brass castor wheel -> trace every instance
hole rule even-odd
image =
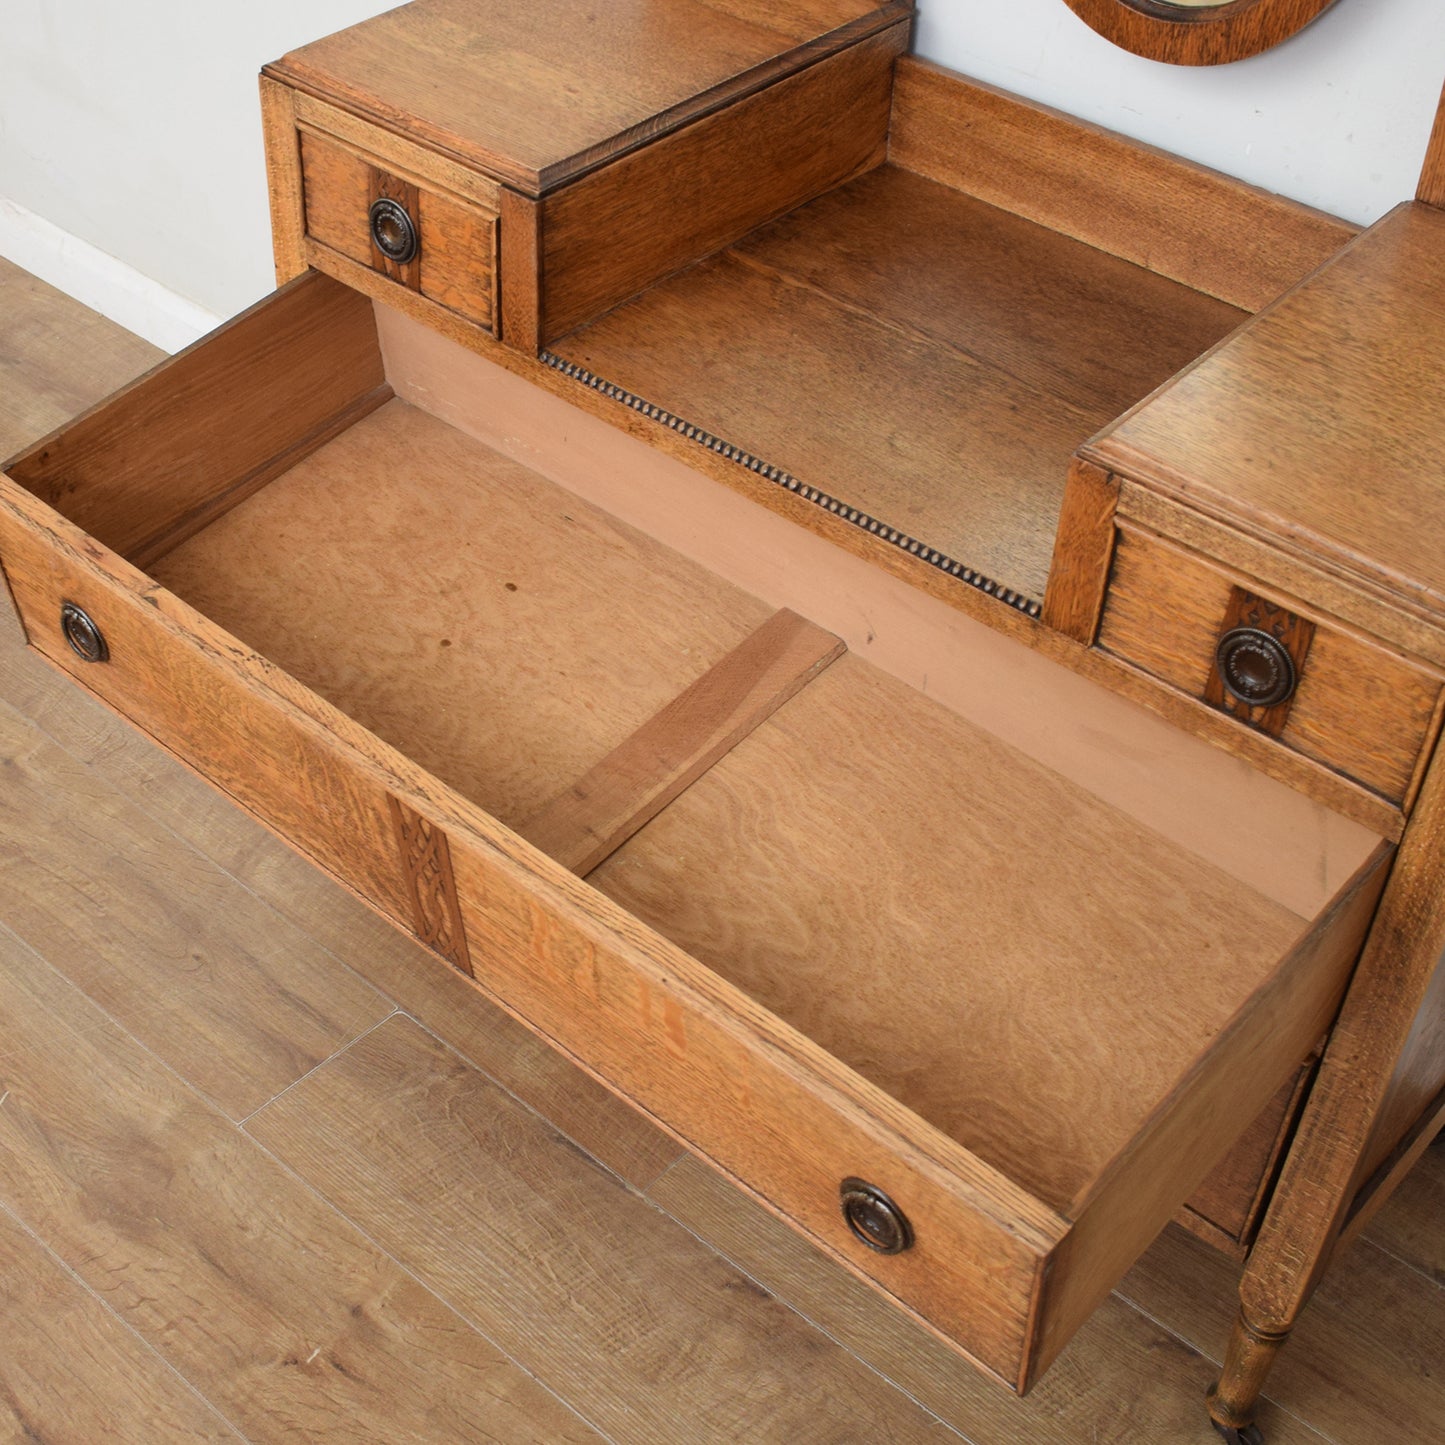
[[[1216,1421],[1211,1421],[1216,1431],[1228,1445],[1264,1445],[1264,1437],[1258,1426],[1253,1424],[1240,1428],[1223,1425]]]

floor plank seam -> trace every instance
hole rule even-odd
[[[1392,1249],[1366,1233],[1356,1242],[1369,1246],[1396,1263],[1409,1270],[1428,1285],[1439,1291],[1445,1292],[1445,1275],[1424,1267],[1417,1260],[1413,1260]]]
[[[304,920],[261,893],[247,880],[227,867],[163,816],[148,806],[144,790],[137,791],[110,778],[99,764],[85,757],[0,693],[0,705],[32,727],[101,783],[126,799],[159,829],[178,842],[181,847],[203,858],[260,906],[300,930],[310,941],[339,967],[388,1002],[393,1001],[309,928]],[[249,822],[273,838],[267,829],[228,796],[216,791],[213,798],[223,806],[233,809]],[[186,771],[191,771],[160,747],[151,736],[135,728],[136,735],[156,750],[163,761],[172,762]],[[305,854],[292,850],[331,886],[341,886]]]
[[[1111,1292],[1114,1298],[1197,1357],[1207,1362],[1217,1370],[1222,1367],[1221,1352],[1201,1348],[1140,1303],[1130,1298],[1121,1287]],[[1319,1437],[1330,1445],[1349,1445],[1334,1438],[1317,1424],[1297,1414],[1267,1392],[1260,1395],[1260,1401]]]
[[[44,1254],[53,1264],[100,1306],[108,1317],[114,1321],[146,1351],[230,1431],[236,1439],[249,1444],[250,1440],[204,1392],[183,1373],[82,1277],[30,1225],[9,1203],[0,1199],[0,1209]]]
[[[603,1161],[591,1150],[561,1127],[532,1103],[518,1094],[484,1065],[471,1057],[432,1029],[423,1018],[398,1006],[397,1012],[412,1022],[441,1047],[491,1083],[505,1095],[541,1123],[546,1132],[559,1138],[578,1151],[596,1168],[609,1176],[623,1188],[653,1203],[648,1193],[687,1154],[684,1150],[644,1187],[628,1179]]]
[[[239,1119],[232,1121],[237,1128],[243,1130],[249,1121],[262,1111],[286,1096],[293,1090],[401,1012],[393,1002],[391,1011],[354,1036],[346,1040],[325,1057],[292,1081],[284,1088]],[[392,1001],[378,991],[381,997],[388,1002]]]
[[[96,1015],[98,1027],[107,1025],[117,1031],[211,1110],[233,1127],[239,1127],[240,1123],[218,1100],[190,1080],[174,1065],[129,1029],[66,972],[41,953],[27,940],[13,931],[4,920],[0,918],[0,935],[9,940],[83,998]],[[258,1110],[250,1110],[245,1117],[252,1117]]]
[[[360,1238],[420,1289],[454,1315],[497,1353],[498,1357],[529,1379],[608,1445],[626,1445],[617,1441],[542,1377],[524,1365],[505,1349],[466,1311],[400,1258],[384,1247],[372,1233],[241,1124],[238,1128],[257,1149],[322,1206],[343,1221]],[[391,1017],[411,1017],[398,1010]],[[254,1119],[259,1110],[247,1117]]]
[[[794,1302],[787,1298],[713,1242],[671,1213],[647,1193],[643,1193],[645,1201],[675,1223],[711,1253],[725,1262],[769,1297],[781,1304],[818,1333],[913,1404],[925,1415],[936,1422],[965,1445],[980,1444],[922,1401],[909,1389],[847,1344],[835,1333]],[[656,1187],[683,1161],[677,1159],[648,1188]]]

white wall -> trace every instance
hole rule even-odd
[[[1445,0],[1341,0],[1284,45],[1252,59],[1221,67],[1175,67],[1137,58],[1095,35],[1062,0],[920,0],[914,49],[949,66],[1363,224],[1413,193],[1445,74]]]
[[[78,291],[77,255],[94,272],[87,300],[105,310],[107,289],[143,293],[152,281],[194,305],[175,304],[176,325],[156,339],[177,345],[192,317],[232,314],[271,288],[269,237],[255,75],[262,63],[305,41],[390,7],[386,0],[0,0],[0,199],[0,250],[46,274],[36,259],[54,251],[51,279]],[[938,61],[1362,222],[1412,192],[1445,68],[1443,0],[1341,0],[1316,23],[1277,51],[1233,66],[1202,70],[1161,66],[1129,56],[1093,34],[1061,0],[920,0],[915,48]],[[135,326],[135,307],[119,317]]]

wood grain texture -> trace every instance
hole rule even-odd
[[[1279,739],[1311,759],[1349,775],[1397,803],[1403,802],[1434,727],[1440,683],[1437,678],[1321,618]],[[1236,581],[1195,554],[1129,526],[1121,528],[1111,582],[1099,633],[1099,645],[1189,694],[1208,701],[1215,647]]]
[[[1249,1246],[1279,1163],[1318,1060],[1312,1057],[1280,1089],[1188,1202],[1187,1212],[1207,1222],[1240,1247],[1240,1255]],[[1180,1219],[1180,1224],[1189,1229],[1190,1220]]]
[[[1262,631],[1279,643],[1288,656],[1297,677],[1306,669],[1316,629],[1314,622],[1263,596],[1235,583],[1217,635],[1221,641],[1225,634],[1241,627]],[[1226,687],[1216,651],[1214,663],[1206,677],[1203,700],[1271,737],[1282,737],[1293,706],[1294,694],[1268,706],[1254,706],[1236,697]]]
[[[541,288],[540,210],[538,203],[509,188],[501,191],[499,223],[499,312],[501,320],[500,337],[506,345],[530,356],[536,354],[541,344],[542,295]]]
[[[158,564],[156,575],[168,588],[447,783],[509,824],[519,823],[583,775],[765,620],[771,609],[575,498],[543,477],[397,401],[323,449]]]
[[[0,257],[0,313],[4,317],[0,358],[0,455],[8,457],[154,366],[165,355],[158,349],[81,305]]]
[[[1192,1192],[1239,1134],[1238,1120],[1253,1118],[1296,1067],[1294,1062],[1327,1030],[1337,1013],[1386,880],[1392,850],[1383,844],[1327,912],[1304,933],[1244,1007],[1235,1012],[1196,1064],[1095,1182],[1074,1209],[1074,1225],[1052,1272],[1033,1369],[1043,1371],[1140,1252],[1133,1238],[1152,1239],[1172,1216],[1180,1193]]]
[[[556,866],[540,873],[523,852],[490,844],[465,847],[453,832],[454,863],[478,980],[541,1033],[805,1230],[823,1250],[888,1291],[904,1308],[926,1317],[973,1359],[1008,1383],[1017,1378],[1038,1269],[1064,1227],[1056,1214],[723,981]],[[838,1207],[839,1182],[853,1173],[875,1180],[898,1200],[916,1226],[915,1248],[882,1263],[849,1234]]]
[[[249,895],[235,891],[222,871],[188,844],[168,834],[0,701],[0,778],[0,915],[14,935],[33,945],[149,1048],[233,1118],[242,1118],[388,1013],[391,1005],[294,924]]]
[[[1247,313],[1148,270],[896,165],[885,165],[827,194],[737,243],[734,253],[796,280],[900,329],[933,337],[1104,422],[1113,420],[1238,325]]]
[[[650,1191],[651,1197],[781,1300],[791,1304],[977,1445],[1075,1445],[1080,1439],[1193,1441],[1204,1428],[1200,1400],[1216,1369],[1206,1350],[1188,1347],[1157,1322],[1115,1298],[1106,1300],[1027,1399],[1012,1398],[975,1372],[960,1368],[944,1345],[917,1328],[865,1286],[830,1265],[794,1233],[699,1162],[688,1157],[673,1167]],[[1297,1417],[1267,1406],[1261,1416],[1271,1445],[1319,1445],[1324,1439]]]
[[[366,157],[318,133],[304,130],[301,137],[307,232],[311,241],[341,254],[413,292],[417,292],[484,327],[491,328],[495,314],[497,213],[393,175]],[[373,243],[369,221],[371,203],[385,194],[403,206],[416,226],[420,246],[414,259],[402,265],[386,258]]]
[[[409,920],[409,903],[395,860],[386,801],[390,777],[375,766],[358,766],[351,749],[365,736],[359,728],[182,603],[153,584],[8,479],[0,478],[0,552],[30,641],[46,658],[153,736],[322,865],[339,874],[395,920]],[[70,652],[59,626],[61,598],[72,598],[97,621],[110,643],[111,662],[88,665]]]
[[[1388,889],[1375,919],[1349,995],[1335,1027],[1241,1286],[1241,1300],[1251,1324],[1283,1332],[1291,1328],[1328,1262],[1332,1243],[1345,1223],[1357,1190],[1393,1151],[1401,1135],[1415,1124],[1422,1096],[1432,1102],[1440,1093],[1445,1061],[1440,1021],[1445,1012],[1445,990],[1438,981],[1445,947],[1445,911],[1437,906],[1445,880],[1445,769],[1436,758],[1400,846]],[[1246,1404],[1258,1381],[1240,1378],[1233,1398]],[[1396,1179],[1380,1180],[1380,1198]],[[1226,1360],[1225,1381],[1237,1379]]]
[[[1097,32],[1122,48],[1149,59],[1172,64],[1198,66],[1226,64],[1253,56],[1282,43],[1320,15],[1335,0],[1236,0],[1235,4],[1222,5],[1216,0],[1181,0],[1182,5],[1205,4],[1201,11],[1183,9],[1167,0],[1161,8],[1141,9],[1123,0],[1065,0],[1074,11]]]
[[[263,75],[259,79],[261,109],[271,221],[273,255],[277,285],[282,286],[305,271],[304,235],[306,230],[299,136],[296,125],[295,92]]]
[[[384,382],[371,311],[366,301],[325,277],[303,276],[11,461],[8,471],[17,481],[118,553],[144,552],[153,539],[170,535],[189,514],[213,507],[219,498],[245,495],[329,434],[337,417],[377,398]]]
[[[1445,425],[1445,394],[1434,381],[1445,345],[1445,214],[1430,206],[1408,202],[1371,228],[1332,263],[1087,447],[1086,456],[1318,568],[1368,589],[1439,633],[1445,618],[1445,493],[1435,484],[1439,436]]]
[[[448,194],[493,214],[499,209],[501,188],[495,179],[459,162],[444,153],[420,145],[401,134],[369,124],[347,112],[328,105],[303,92],[293,92],[292,101],[296,123],[302,131],[320,137],[328,148],[347,150],[374,160],[392,173],[439,194]]]
[[[1177,500],[1165,496],[1125,477],[1120,478],[1119,515],[1213,560],[1215,564],[1240,575],[1267,579],[1278,594],[1308,599],[1313,610],[1330,615],[1397,652],[1420,659],[1438,671],[1445,672],[1445,632],[1362,583],[1330,573],[1282,549],[1281,540],[1252,535]]]
[[[1356,233],[1356,227],[1156,149],[983,84],[964,79],[926,61],[908,57],[897,66],[889,155],[893,162],[1247,310],[1256,311],[1326,261]]]
[[[401,395],[470,435],[556,477],[569,489],[750,592],[817,620],[876,665],[1197,854],[1303,914],[1312,916],[1343,885],[1383,832],[1400,830],[1399,812],[1343,778],[1332,789],[1344,801],[1332,812],[1295,789],[1316,766],[1242,731],[1227,720],[1102,653],[1088,650],[970,588],[963,589],[994,613],[985,627],[954,599],[945,601],[816,533],[807,517],[752,504],[750,487],[780,490],[760,477],[613,403],[512,352],[505,368],[385,307],[377,316],[389,375]],[[588,398],[643,427],[636,435],[583,409]],[[1367,807],[1374,835],[1341,814]],[[924,562],[878,544],[948,582]],[[783,492],[807,514],[820,509]],[[1249,834],[1240,834],[1239,816],[1252,818]],[[1250,766],[1228,751],[1244,745]],[[837,518],[845,532],[876,541]]]
[[[790,279],[770,274],[725,253],[667,281],[570,337],[557,351],[570,361],[777,468],[844,505],[1029,597],[1042,597],[1069,456],[1092,423],[1076,409],[931,337],[904,332]],[[749,316],[747,345],[738,345],[737,316]],[[899,426],[899,417],[927,417],[927,423]]]
[[[893,61],[908,41],[905,22],[624,158],[559,191],[542,203],[543,339],[550,342],[677,269],[710,254],[754,228],[882,160],[886,146]]]
[[[1445,204],[1445,93],[1437,110],[1419,180],[1417,199],[1422,202],[1439,207]]]
[[[1204,1015],[1221,1021],[1293,939],[1299,920],[1224,884],[1192,859],[1151,844],[1148,868],[1139,861],[1139,835],[1084,794],[851,658],[844,658],[738,748],[591,877],[590,881],[929,1121],[1060,1209],[1082,1194],[1214,1030]],[[1087,1091],[1079,1087],[1082,1056],[1065,1075],[1056,1067],[1061,1037],[1095,1053],[1099,1076]],[[1246,916],[1258,947],[1242,950],[1225,942]],[[1109,858],[1104,871],[1084,860]]]
[[[1071,462],[1045,592],[1042,621],[1086,646],[1095,640],[1108,586],[1116,537],[1114,521],[1119,495],[1118,480],[1101,469],[1076,457]]]
[[[1445,1139],[1437,1138],[1369,1225],[1367,1235],[1370,1242],[1445,1287],[1445,1233],[1440,1226],[1445,1217]]]
[[[869,0],[804,0],[784,8],[687,0],[664,6],[633,0],[608,5],[605,16],[577,0],[547,0],[521,7],[498,0],[420,0],[292,52],[265,71],[347,111],[491,174],[533,196],[721,108],[907,17],[910,5]]]
[[[586,1160],[562,1148],[486,1079],[451,1055],[410,1021],[398,1017],[251,1121],[247,1128],[413,1271],[458,1306],[539,1380],[584,1401],[587,1417],[611,1438],[676,1439],[680,1429],[700,1439],[838,1437],[866,1419],[870,1438],[893,1441],[953,1438],[950,1431],[699,1244],[691,1235]]]
[[[679,1155],[679,1146],[448,970],[436,968],[415,941],[324,874],[151,741],[7,637],[0,659],[0,695],[75,758],[99,781],[131,801],[165,834],[173,833],[216,862],[259,899],[300,928],[403,1008],[426,1020],[434,1032],[524,1102],[543,1113],[620,1176],[643,1188]],[[241,914],[240,931],[249,932],[248,913]]]
[[[0,1330],[6,1342],[0,1365],[0,1437],[14,1442],[143,1439],[165,1445],[204,1441],[237,1443],[241,1438],[197,1393],[7,1212],[0,1208]]]
[[[413,928],[418,940],[444,958],[459,972],[471,978],[473,972],[459,907],[446,833],[393,796],[388,800],[395,827],[399,856],[413,904]]]
[[[393,176],[378,166],[366,165],[367,214],[372,200],[383,198],[396,202],[413,220],[419,235],[421,231],[419,189],[415,184]],[[420,252],[405,263],[389,258],[376,243],[368,223],[367,230],[369,262],[375,270],[411,290],[421,291],[421,267]],[[313,208],[320,209],[320,197],[308,196],[308,214]],[[484,257],[491,255],[489,251],[483,253]],[[303,172],[305,163],[303,146]]]
[[[204,1382],[208,1399],[249,1439],[390,1442],[407,1439],[578,1441],[596,1438],[576,1417],[218,1113],[211,1109],[79,994],[54,984],[44,962],[0,932],[0,1007],[7,1024],[0,1052],[9,1093],[0,1115],[0,1144],[8,1159],[0,1199],[143,1339],[186,1378]]]
[[[782,609],[580,779],[521,826],[520,834],[571,870],[585,876],[844,651],[841,641],[795,614]]]

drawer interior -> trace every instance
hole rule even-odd
[[[848,656],[810,684],[589,876],[596,886],[946,1133],[1060,1209],[1077,1199],[1301,931],[1304,919],[1176,848],[865,662]],[[767,605],[414,407],[393,399],[151,566],[154,578],[509,826],[519,829],[767,619]],[[1060,1068],[1059,1040],[1068,1039],[1073,1066]]]
[[[635,1064],[608,1066],[616,1037],[586,1053],[606,981],[592,944],[573,1023],[539,1025],[1015,1387],[1024,1388],[1297,1065],[1332,1013],[1349,971],[1383,853],[1360,839],[1353,879],[1315,915],[1289,908],[858,657],[843,655],[816,626],[767,701],[708,745],[600,848],[550,848],[555,813],[608,788],[647,790],[670,755],[654,740],[705,694],[735,687],[733,661],[776,622],[773,607],[390,392],[366,301],[314,273],[10,464],[0,542],[32,640],[98,690],[105,678],[57,646],[46,564],[14,522],[40,498],[99,538],[65,542],[68,557],[97,559],[113,549],[143,562],[129,606],[176,617],[175,596],[239,641],[243,664],[257,653],[478,807],[579,870],[624,913],[597,906],[631,949],[655,950],[634,920],[683,950],[636,997],[674,1072],[706,1035],[699,998],[748,1044],[751,1072],[727,1082],[762,1121],[769,1105],[751,1092],[769,1068],[826,1106],[883,1118],[901,1174],[937,1186],[1022,1255],[1023,1267],[946,1257],[947,1220],[925,1216],[916,1253],[881,1262],[836,1233],[838,1203],[795,1202],[780,1185],[730,1162],[753,1147],[724,1119],[716,1141],[670,1116]],[[529,945],[572,936],[525,904]],[[456,915],[491,925],[500,891]],[[480,848],[458,877],[482,877],[492,855]],[[851,1173],[810,1155],[801,1173]],[[591,906],[571,893],[559,920]],[[976,1281],[978,1297],[945,1284],[953,1277]]]

